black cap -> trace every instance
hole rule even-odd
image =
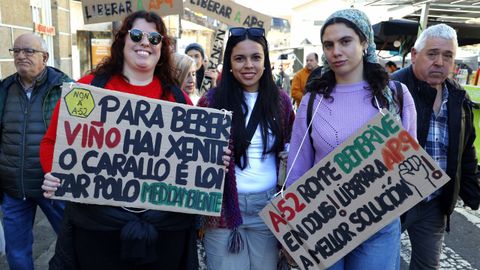
[[[188,45],[185,50],[185,54],[186,54],[191,50],[195,50],[199,51],[202,56],[202,58],[204,58],[205,60],[204,50],[200,44],[196,43],[192,43]]]

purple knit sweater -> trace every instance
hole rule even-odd
[[[321,98],[318,94],[313,105],[312,117],[313,121],[312,128],[312,135],[315,151],[313,151],[310,139],[308,137],[307,122],[306,118],[307,110],[307,105],[310,93],[306,94],[298,108],[293,128],[287,167],[287,173],[290,172],[286,180],[286,185],[288,186],[298,179],[335,148],[355,132],[378,113],[378,109],[372,106],[371,99],[371,91],[364,89],[369,85],[364,81],[352,84],[337,84],[331,95],[334,99],[334,101],[323,99],[316,114],[313,114]],[[416,112],[413,99],[407,88],[402,83],[403,91],[403,100],[402,123],[404,128],[416,139]],[[306,132],[307,138],[301,143]]]
[[[229,148],[232,152],[230,163],[228,167],[229,171],[226,176],[225,181],[223,199],[221,217],[207,217],[206,222],[207,227],[216,227],[234,229],[243,223],[238,202],[238,194],[236,184],[235,167],[233,143],[232,139],[229,140]],[[283,90],[279,90],[280,97],[279,99],[279,103],[282,120],[282,125],[281,130],[283,130],[285,140],[283,144],[289,142],[291,137],[292,127],[294,121],[295,115],[292,108],[292,104],[290,98]],[[210,90],[198,101],[197,106],[202,107],[214,107],[214,94],[217,88],[215,88]],[[232,129],[231,134],[235,131]]]

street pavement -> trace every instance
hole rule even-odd
[[[457,207],[454,212],[451,218],[451,229],[450,233],[446,234],[442,254],[440,261],[440,269],[445,270],[455,270],[459,269],[466,270],[480,270],[480,210],[474,211],[461,207]],[[405,262],[410,260],[410,246],[407,234],[402,234],[402,242],[401,255],[402,261],[401,270],[408,270],[408,266]]]
[[[451,232],[446,235],[441,260],[441,270],[480,270],[480,210],[474,211],[458,207],[457,206],[451,220]],[[42,211],[38,209],[34,229],[34,235],[35,239],[33,249],[34,264],[36,270],[47,270],[49,260],[53,254],[55,245],[55,235]],[[401,265],[401,270],[408,270],[408,263],[410,256],[410,247],[407,234],[402,234]],[[4,256],[0,255],[0,270],[5,270],[9,269]]]

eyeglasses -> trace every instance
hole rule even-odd
[[[242,36],[247,35],[256,37],[260,37],[265,36],[265,31],[263,28],[253,27],[249,28],[239,27],[234,27],[229,29],[229,36]]]
[[[147,33],[142,31],[138,29],[132,29],[128,31],[129,33],[130,39],[134,42],[140,42],[143,38],[144,35],[147,35],[147,38],[151,44],[155,46],[156,45],[160,44],[162,42],[163,36],[160,34],[156,32]]]
[[[31,56],[36,53],[46,53],[43,51],[41,51],[29,48],[13,48],[9,49],[10,54],[13,54],[11,55],[16,56],[20,54],[20,52],[22,52],[27,56]]]

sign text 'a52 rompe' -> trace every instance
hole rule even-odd
[[[417,142],[389,112],[383,111],[366,124],[295,182],[280,196],[276,198],[262,210],[260,215],[281,243],[302,269],[324,269],[329,267],[386,225],[446,183],[449,179]]]

